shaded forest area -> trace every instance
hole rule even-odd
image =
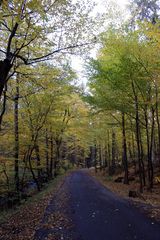
[[[12,208],[16,204],[29,197],[34,193],[41,190],[50,180],[74,167],[95,167],[96,171],[101,170],[106,175],[112,176],[118,172],[124,172],[124,178],[118,179],[126,184],[137,181],[140,193],[145,189],[151,191],[160,181],[160,135],[159,102],[160,82],[159,71],[160,65],[159,1],[131,1],[128,10],[130,14],[129,19],[122,21],[123,15],[113,6],[106,7],[106,13],[95,15],[96,7],[92,1],[52,1],[48,0],[44,1],[35,0],[29,1],[15,1],[0,1],[0,30],[1,34],[0,45],[0,157],[0,209]],[[88,80],[87,91],[79,80],[76,71],[72,69],[72,55],[81,56],[86,60],[85,72]],[[96,48],[97,58],[91,58],[87,53]],[[110,9],[119,15],[119,17],[109,15]]]
[[[140,10],[133,16],[129,26],[121,26],[121,28],[113,28],[101,34],[101,46],[96,59],[91,59],[88,64],[87,68],[89,80],[89,84],[91,93],[87,98],[89,103],[93,104],[99,113],[99,117],[102,125],[107,126],[105,133],[100,139],[96,145],[95,152],[98,157],[96,157],[95,167],[101,170],[107,167],[109,175],[113,175],[117,172],[121,173],[122,166],[124,171],[124,177],[120,176],[114,181],[128,184],[134,181],[139,183],[139,190],[141,194],[144,189],[150,191],[155,187],[159,190],[160,178],[160,131],[159,108],[159,21],[158,17],[160,5],[158,1],[135,1],[135,7]],[[135,195],[138,193],[130,191],[129,195]],[[102,132],[104,133],[104,129],[101,128]]]
[[[9,208],[32,195],[35,191],[40,191],[48,181],[54,179],[57,175],[62,174],[68,169],[72,168],[74,164],[83,162],[88,153],[88,137],[86,140],[86,134],[88,127],[88,120],[89,110],[86,103],[82,101],[81,97],[82,93],[82,88],[75,84],[77,80],[76,72],[71,68],[71,61],[70,56],[77,54],[81,55],[95,44],[95,40],[93,32],[96,31],[97,25],[94,26],[94,20],[90,13],[94,6],[92,2],[86,3],[82,1],[76,1],[73,5],[72,1],[41,1],[37,0],[31,1],[1,1],[0,10],[0,30],[1,34],[0,45],[0,97],[1,95],[0,107],[0,208],[3,209]]]

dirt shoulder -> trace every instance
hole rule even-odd
[[[133,191],[138,191],[139,186],[138,186],[137,182],[132,182],[128,185],[121,183],[117,183],[113,181],[117,178],[117,176],[111,177],[106,176],[103,172],[101,172],[95,173],[94,169],[90,169],[89,172],[89,174],[95,178],[103,185],[113,192],[114,192],[118,195],[129,200],[132,204],[139,208],[140,210],[141,211],[148,215],[152,218],[156,220],[156,221],[160,221],[160,185],[156,185],[153,190],[152,192],[147,191],[147,189],[145,189],[143,194],[139,194],[139,196],[135,198],[130,198],[128,195],[130,190]]]
[[[11,211],[1,213],[0,235],[0,239],[3,240],[14,240],[12,239],[21,240],[32,240],[36,231],[39,227],[41,221],[44,215],[46,208],[56,193],[63,183],[66,176],[65,174],[65,176],[61,176],[56,178],[56,179],[49,183],[46,189],[32,197],[24,204],[21,206]]]

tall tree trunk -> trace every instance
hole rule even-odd
[[[49,176],[49,143],[48,139],[49,141],[48,136],[48,129],[46,128],[45,142],[46,146],[45,150],[46,154],[46,171],[48,178]]]
[[[122,150],[123,148],[123,153],[122,160],[124,168],[125,173],[124,178],[124,184],[129,184],[128,173],[128,165],[127,154],[127,150],[126,137],[125,122],[125,115],[126,114],[122,113],[122,134],[123,138],[122,136],[123,142],[123,146]]]
[[[109,153],[108,152],[107,141],[105,141],[105,146],[104,155],[105,153],[104,158],[104,166],[106,172],[106,168],[108,167],[108,157]]]
[[[19,110],[18,112],[19,104],[19,75],[17,75],[16,80],[16,92],[14,100],[14,122],[15,138],[15,146],[14,157],[15,161],[14,165],[15,171],[15,183],[16,191],[19,192]]]
[[[140,143],[141,159],[140,157],[142,169],[142,176],[143,184],[145,187],[146,183],[146,178],[145,171],[144,156],[143,144],[142,140],[141,129],[139,129]]]
[[[158,128],[158,155],[159,167],[160,165],[160,127],[159,112],[159,108],[158,110],[159,106],[158,104],[159,102],[158,96],[159,98],[158,93],[158,89],[157,85],[155,86],[156,90],[156,103],[155,110],[156,116],[156,120]]]
[[[0,100],[1,98],[5,84],[7,84],[7,77],[12,66],[10,63],[11,62],[7,59],[2,60],[4,61],[0,61]]]
[[[111,153],[110,140],[110,133],[108,129],[107,135],[107,139],[108,145],[107,143],[108,155],[108,174],[111,175],[110,173],[111,161]]]
[[[139,173],[140,188],[140,192],[143,192],[143,185],[142,170],[141,154],[140,141],[140,127],[139,123],[140,125],[139,120],[139,107],[138,98],[135,87],[133,80],[132,83],[132,88],[134,96],[135,103],[135,107],[136,121],[136,134],[137,150],[138,159]]]
[[[34,181],[36,184],[38,192],[39,191],[42,190],[40,188],[39,181],[37,179],[33,169],[31,159],[33,151],[35,146],[31,146],[33,147],[29,146],[28,153],[27,152],[27,157],[26,158],[28,159],[29,165],[30,170]]]
[[[115,172],[116,163],[115,165],[116,154],[116,136],[114,130],[112,130],[112,160],[111,165],[112,163],[111,168],[111,174],[112,176]]]
[[[56,158],[54,164],[54,172],[55,178],[58,174],[58,170],[60,166],[60,150],[61,144],[58,142],[56,145]]]
[[[54,171],[54,178],[55,176],[56,167],[55,164],[53,154],[53,137],[51,134],[50,143],[50,178],[53,178],[53,169]]]
[[[135,137],[134,136],[135,130],[134,130],[132,121],[130,118],[131,128],[131,138],[132,152],[133,161],[135,174],[136,176],[137,172],[137,164],[136,159],[137,159],[136,155],[137,155],[135,144]]]
[[[146,130],[147,144],[147,165],[148,179],[149,187],[150,189],[151,174],[151,166],[152,158],[151,160],[152,154],[151,150],[152,148],[152,139],[151,139],[150,138],[149,130],[148,117],[147,110],[145,107],[144,111],[145,117],[145,126]],[[152,138],[152,135],[151,137]]]
[[[152,159],[153,161],[152,157],[153,159],[153,151],[154,137],[154,133],[155,119],[154,120],[155,114],[155,109],[154,111],[153,106],[151,110],[152,112],[152,119],[151,134],[151,138],[150,143],[151,141],[150,146],[150,156],[149,160],[150,158],[149,165],[150,176],[149,183],[149,188],[152,189],[153,187],[153,175],[154,177],[153,168],[153,164]]]
[[[129,159],[131,162],[134,162],[133,154],[132,149],[133,151],[130,140],[128,143],[128,147]]]
[[[9,177],[7,173],[6,166],[4,162],[4,167],[3,172],[6,179],[6,184],[9,191],[10,186]]]
[[[5,84],[3,91],[3,103],[0,115],[0,132],[1,130],[2,120],[6,110],[7,95],[7,84]]]
[[[95,172],[97,173],[98,168],[97,167],[97,146],[96,143],[94,147],[95,149],[94,160]]]
[[[13,57],[12,59],[11,47],[12,41],[15,36],[16,33],[18,28],[19,24],[16,22],[13,27],[10,33],[10,35],[8,39],[6,53],[6,59],[5,59],[2,61],[0,61],[0,100],[3,92],[4,87],[7,83],[7,78],[10,70],[12,66],[11,61],[12,63]]]
[[[40,155],[39,146],[36,142],[35,146],[35,150],[37,162],[37,171],[38,179],[40,182],[41,178],[41,162]]]
[[[62,143],[62,137],[59,137],[55,139],[56,147],[56,157],[54,163],[54,168],[55,166],[54,171],[54,175],[57,176],[58,170],[59,166],[60,168],[61,158],[60,151]]]
[[[99,155],[99,159],[100,171],[102,171],[103,167],[102,156],[102,152],[101,145],[100,143],[98,149]]]

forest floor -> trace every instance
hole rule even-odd
[[[139,184],[137,180],[137,178],[135,181],[131,181],[129,185],[113,181],[119,177],[123,177],[123,174],[118,174],[112,177],[108,177],[104,172],[98,171],[96,174],[94,169],[93,168],[89,170],[90,174],[99,181],[106,187],[117,194],[118,195],[129,200],[130,201],[142,211],[146,214],[150,216],[152,218],[158,220],[156,221],[160,221],[160,183],[155,185],[152,191],[148,191],[147,188],[144,188],[144,191],[135,198],[130,198],[129,195],[129,190],[139,192]]]
[[[39,193],[36,194],[29,199],[23,204],[18,207],[16,205],[15,208],[6,212],[4,212],[0,213],[0,240],[30,240],[34,239],[35,232],[39,228],[46,210],[46,208],[57,193],[63,184],[65,179],[66,175],[62,176],[60,176],[56,178],[56,179],[49,183],[47,187]],[[63,219],[62,213],[57,213],[56,215],[56,219],[55,223],[58,227],[62,223]],[[63,208],[65,198],[60,203],[62,208]]]

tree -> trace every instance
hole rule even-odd
[[[16,0],[12,1],[2,2],[0,9],[0,29],[1,33],[0,50],[1,54],[0,69],[1,74],[0,77],[0,97],[2,96],[5,85],[6,86],[9,79],[14,73],[18,66],[22,64],[29,65],[48,60],[55,59],[55,54],[61,52],[73,52],[75,48],[85,46],[91,43],[93,38],[93,32],[89,26],[92,24],[92,19],[89,14],[92,8],[92,4],[86,4],[83,2],[78,2],[74,4],[70,1],[45,1],[45,2],[37,0],[20,2]]]
[[[159,58],[153,57],[156,51],[157,46],[154,44],[152,45],[151,39],[145,38],[140,40],[140,37],[143,36],[143,28],[140,36],[140,28],[137,32],[125,34],[119,31],[110,33],[108,35],[104,35],[102,40],[103,44],[102,49],[101,49],[97,60],[91,60],[89,68],[90,86],[92,94],[89,98],[93,101],[90,102],[102,110],[100,111],[108,111],[117,122],[122,129],[123,154],[122,158],[125,171],[125,182],[127,182],[128,170],[128,162],[127,158],[128,153],[127,146],[128,139],[127,138],[127,130],[126,126],[129,126],[129,118],[135,125],[135,133],[137,145],[137,153],[139,169],[140,189],[143,192],[143,187],[146,183],[145,178],[145,171],[146,165],[144,161],[145,159],[145,147],[142,141],[145,141],[148,149],[147,154],[148,187],[153,188],[153,144],[155,136],[155,104],[156,100],[155,83],[158,79],[156,81],[155,66],[159,62]],[[120,112],[122,116],[122,121],[119,120]],[[145,128],[146,133],[143,132]]]
[[[154,24],[156,23],[159,17],[160,3],[160,1],[158,0],[133,0],[131,1],[130,2],[130,8],[133,21],[138,20],[136,19],[142,20],[146,20],[153,23]]]

